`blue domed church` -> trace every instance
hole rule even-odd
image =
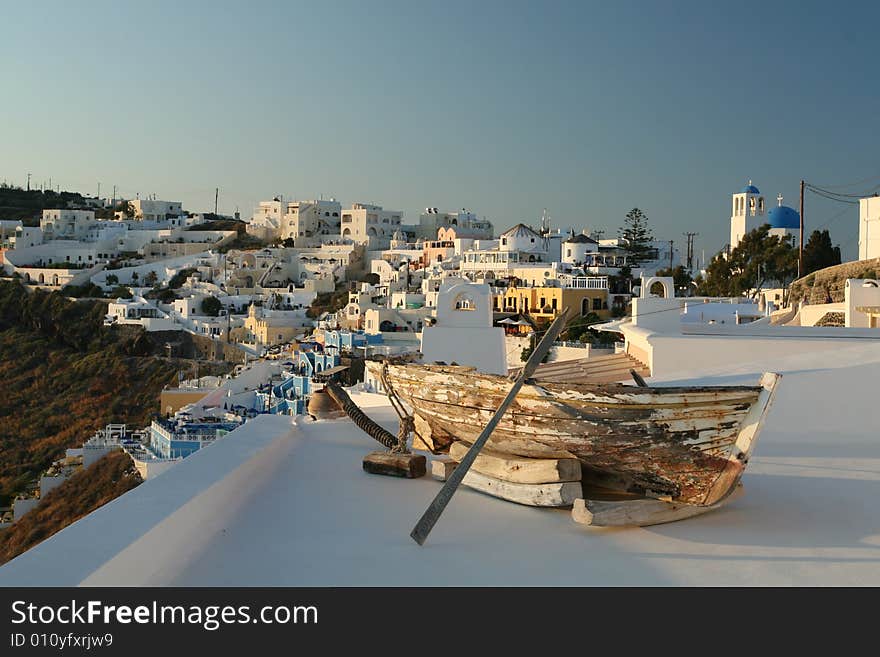
[[[800,227],[800,216],[798,212],[792,208],[782,204],[783,198],[781,194],[777,198],[778,205],[770,210],[767,216],[767,222],[770,226],[770,234],[781,237],[788,241],[793,246],[798,243]]]
[[[770,225],[770,234],[785,238],[793,244],[797,243],[799,236],[800,218],[798,212],[787,206],[782,205],[782,195],[777,197],[778,205],[767,212],[764,198],[757,187],[751,181],[739,191],[732,196],[731,232],[730,237],[730,250],[734,249],[746,234],[766,223]]]

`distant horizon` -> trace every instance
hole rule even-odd
[[[880,5],[862,2],[830,7],[818,2],[766,4],[747,0],[730,7],[681,0],[673,4],[497,1],[463,2],[304,3],[154,2],[149,7],[98,0],[82,6],[57,1],[8,7],[0,31],[0,68],[10,99],[0,110],[7,132],[0,158],[0,176],[25,188],[26,177],[94,195],[110,196],[114,183],[120,196],[178,200],[193,211],[213,210],[215,186],[220,188],[219,211],[249,218],[259,201],[277,196],[368,202],[404,212],[405,222],[414,224],[424,207],[466,208],[491,221],[499,232],[520,222],[534,225],[546,207],[554,227],[599,230],[614,236],[631,207],[644,210],[655,238],[684,247],[684,232],[696,232],[695,253],[709,257],[729,242],[730,197],[752,179],[772,208],[779,193],[797,210],[799,180],[856,194],[871,191],[880,180],[874,125],[880,112],[880,94],[875,83],[872,33],[859,27],[880,20]],[[805,233],[827,227],[846,261],[857,255],[858,209],[810,194],[806,200]]]

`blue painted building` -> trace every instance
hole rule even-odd
[[[156,457],[169,459],[178,458],[184,458],[240,426],[238,422],[221,422],[211,423],[159,420],[154,420],[150,427],[150,442],[149,449]]]
[[[324,335],[324,345],[326,349],[329,349],[337,353],[345,351],[352,352],[356,349],[362,349],[367,345],[383,344],[383,339],[381,334],[367,334],[362,331],[334,330],[325,330]]]
[[[266,413],[292,415],[305,414],[308,400],[312,390],[312,377],[340,365],[341,359],[338,353],[311,351],[298,351],[289,369],[282,373],[282,382],[275,384],[262,386],[256,393],[256,407],[258,411]]]

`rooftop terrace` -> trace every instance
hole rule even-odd
[[[347,420],[291,423],[290,418],[262,415],[0,568],[0,585],[687,585],[880,585],[880,507],[872,502],[880,493],[880,440],[877,435],[877,369],[880,364],[880,344],[865,341],[851,347],[741,364],[709,378],[697,368],[674,375],[678,383],[728,384],[753,382],[769,366],[785,375],[744,481],[745,495],[720,510],[677,523],[634,529],[590,529],[573,524],[567,512],[518,506],[465,489],[460,490],[422,549],[409,538],[410,530],[441,485],[431,479],[405,480],[364,474],[359,461],[376,446]],[[396,417],[381,396],[356,394],[357,401],[390,430],[396,428]],[[686,351],[689,338],[681,336],[675,346]]]

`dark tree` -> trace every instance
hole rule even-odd
[[[125,286],[120,285],[116,287],[109,293],[111,298],[132,299],[133,296],[129,288]]]
[[[625,265],[620,267],[616,275],[609,275],[609,288],[610,292],[618,294],[628,294],[631,292],[633,280],[632,279],[632,270],[629,265]]]
[[[122,203],[120,209],[124,217],[133,218],[136,216],[136,210],[134,204],[130,201],[126,201]]]
[[[726,258],[723,253],[716,255],[708,266],[706,278],[698,280],[699,293],[710,296],[738,296],[751,293],[771,281],[780,287],[787,287],[795,277],[797,272],[797,252],[786,239],[769,235],[770,226],[766,224],[745,235],[735,249]]]
[[[219,312],[222,308],[222,304],[219,299],[213,296],[209,296],[204,299],[201,304],[201,310],[205,315],[215,317],[219,316]]]
[[[827,229],[822,231],[814,230],[811,234],[807,242],[804,247],[803,256],[803,269],[802,276],[824,268],[840,264],[841,260],[840,247],[832,245],[829,231]]]
[[[650,259],[647,252],[652,251],[653,234],[648,226],[648,217],[638,208],[634,208],[625,215],[624,225],[619,230],[619,237],[624,241],[624,247],[629,255],[629,263],[633,266]]]
[[[690,296],[689,292],[691,288],[691,284],[693,280],[689,272],[682,266],[676,266],[678,267],[661,269],[656,272],[656,275],[662,277],[673,277],[675,289],[679,292],[685,292],[680,296]]]
[[[585,316],[578,316],[569,322],[562,335],[564,340],[574,342],[578,341],[583,342],[591,342],[591,333],[588,328],[594,324],[603,322],[595,312],[590,312]]]

